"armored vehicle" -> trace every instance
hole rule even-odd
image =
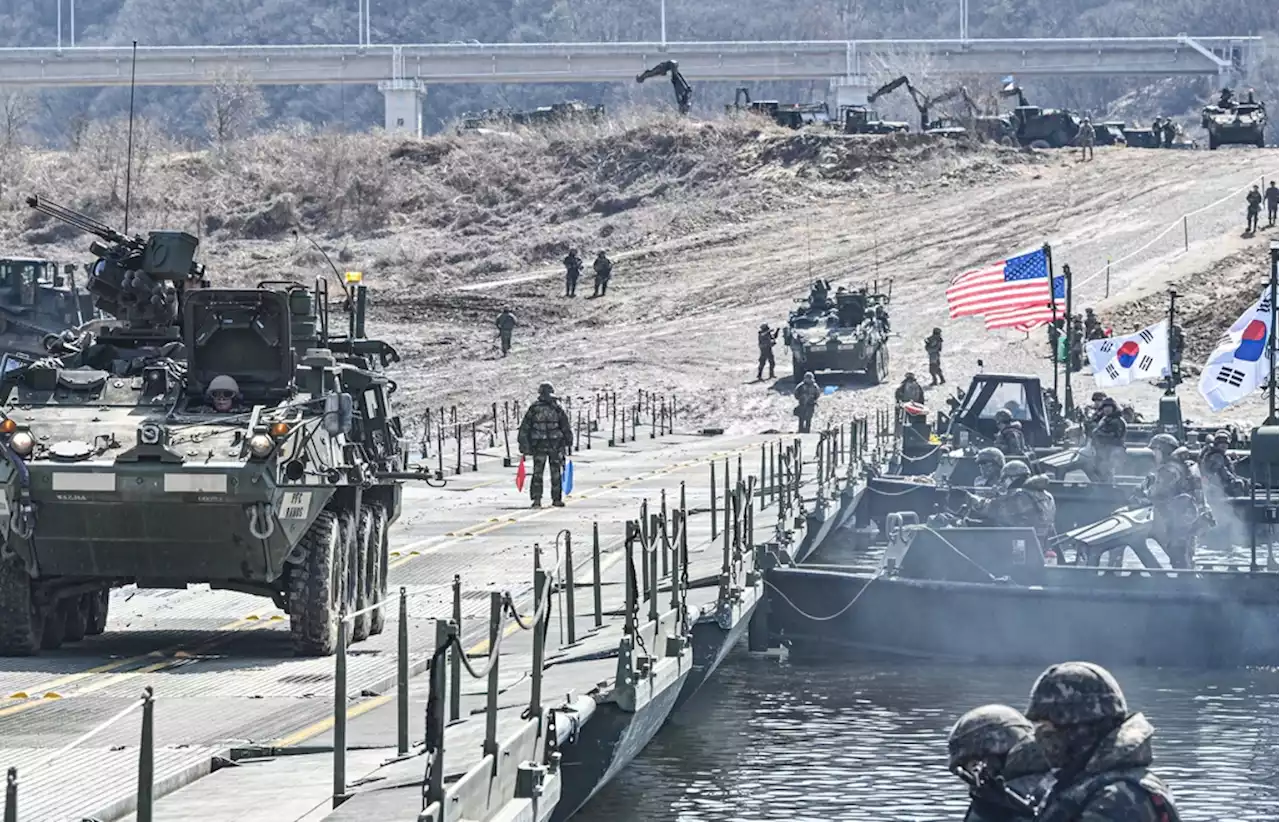
[[[1264,147],[1264,133],[1267,121],[1266,108],[1259,102],[1243,102],[1227,107],[1214,105],[1203,107],[1201,123],[1208,133],[1209,147],[1212,151],[1222,145],[1253,145],[1260,148]]]
[[[45,338],[68,327],[81,324],[94,316],[92,299],[87,291],[76,286],[74,265],[67,264],[62,271],[58,264],[50,260],[29,258],[0,258],[0,352],[19,352],[38,357],[46,353]]]
[[[888,311],[889,295],[869,292],[864,288],[854,293],[839,289],[831,300],[824,293],[811,296],[804,306],[793,311],[784,330],[784,343],[791,349],[793,373],[798,377],[806,371],[862,372],[870,384],[878,384],[888,376]]]
[[[1017,139],[1021,145],[1036,148],[1058,148],[1069,147],[1073,145],[1081,123],[1072,113],[1063,110],[1047,109],[1034,106],[1019,106],[1013,110],[1013,117],[1016,128]]]
[[[33,198],[29,205],[102,238],[90,246],[97,259],[88,286],[97,306],[118,319],[74,340],[65,335],[43,361],[7,354],[0,376],[0,655],[24,655],[104,631],[108,589],[133,582],[140,587],[183,588],[195,583],[267,596],[288,613],[296,653],[325,656],[336,650],[340,612],[354,613],[382,600],[386,590],[388,526],[399,516],[405,449],[400,423],[390,405],[395,385],[381,370],[397,358],[394,348],[364,336],[365,289],[359,282],[343,286],[350,311],[347,334],[330,333],[327,281],[309,287],[295,282],[261,282],[257,288],[211,288],[193,259],[199,240],[183,232],[153,232],[146,238],[126,237],[85,216]],[[357,641],[382,630],[385,616],[375,609],[353,621],[351,637]]]
[[[882,120],[876,110],[864,105],[848,105],[839,107],[838,118],[845,134],[878,134],[905,133],[909,131],[909,124],[905,122]]]

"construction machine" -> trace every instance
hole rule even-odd
[[[953,131],[953,127],[936,125],[930,117],[930,107],[952,99],[965,93],[964,88],[958,86],[932,97],[922,92],[911,84],[908,77],[902,75],[879,88],[868,95],[868,105],[872,104],[879,98],[888,94],[901,87],[905,87],[920,115],[920,133],[928,133],[940,129],[949,129]]]
[[[692,87],[686,80],[679,70],[677,61],[666,60],[636,76],[636,83],[642,83],[647,79],[666,75],[670,76],[679,112],[683,115],[688,114],[691,108]]]
[[[770,118],[780,126],[797,129],[817,123],[828,124],[831,120],[826,102],[795,103],[782,103],[776,100],[752,100],[748,88],[740,87],[736,90],[734,104],[725,108],[728,113],[745,111]]]

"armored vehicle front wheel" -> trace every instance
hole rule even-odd
[[[387,517],[385,507],[376,504],[373,508],[372,528],[370,534],[370,567],[374,569],[376,576],[373,582],[373,597],[375,602],[385,602],[388,592],[389,543],[386,524]],[[381,634],[385,626],[385,608],[380,606],[371,613],[370,634],[375,635]]]
[[[110,597],[110,589],[104,589],[89,595],[89,619],[85,635],[94,636],[100,635],[105,632],[108,616]]]
[[[351,574],[356,587],[356,599],[353,611],[360,612],[373,604],[373,586],[376,582],[373,570],[370,566],[371,552],[372,506],[361,506],[356,537],[356,545],[353,554],[354,561],[351,567]],[[352,641],[363,641],[370,635],[371,613],[364,613],[353,618],[352,633]]]
[[[292,569],[290,580],[290,627],[295,653],[306,656],[326,656],[334,653],[337,645],[339,612],[345,589],[345,581],[342,575],[344,546],[340,540],[340,529],[337,515],[329,511],[322,511],[304,536],[305,558]]]
[[[887,350],[883,347],[877,349],[866,371],[867,382],[871,385],[879,385],[888,375],[888,359]]]
[[[17,561],[10,559],[0,559],[0,654],[7,656],[23,656],[37,654],[42,645],[44,618],[34,600],[30,577]]]
[[[62,600],[57,605],[63,611],[64,627],[64,642],[79,642],[86,636],[90,614],[90,602],[91,594],[83,594]]]

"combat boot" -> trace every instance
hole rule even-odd
[[[561,499],[556,499],[552,501],[552,506],[560,508],[565,507],[565,502]]]
[[[542,504],[540,499],[533,499],[531,506],[533,508],[541,508]]]

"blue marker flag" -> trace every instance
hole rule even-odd
[[[567,462],[562,475],[562,489],[564,494],[568,494],[572,493],[573,485],[573,463],[571,460]]]
[[[829,395],[834,394],[837,390],[839,386],[833,385],[828,385],[823,388],[823,395]]]

